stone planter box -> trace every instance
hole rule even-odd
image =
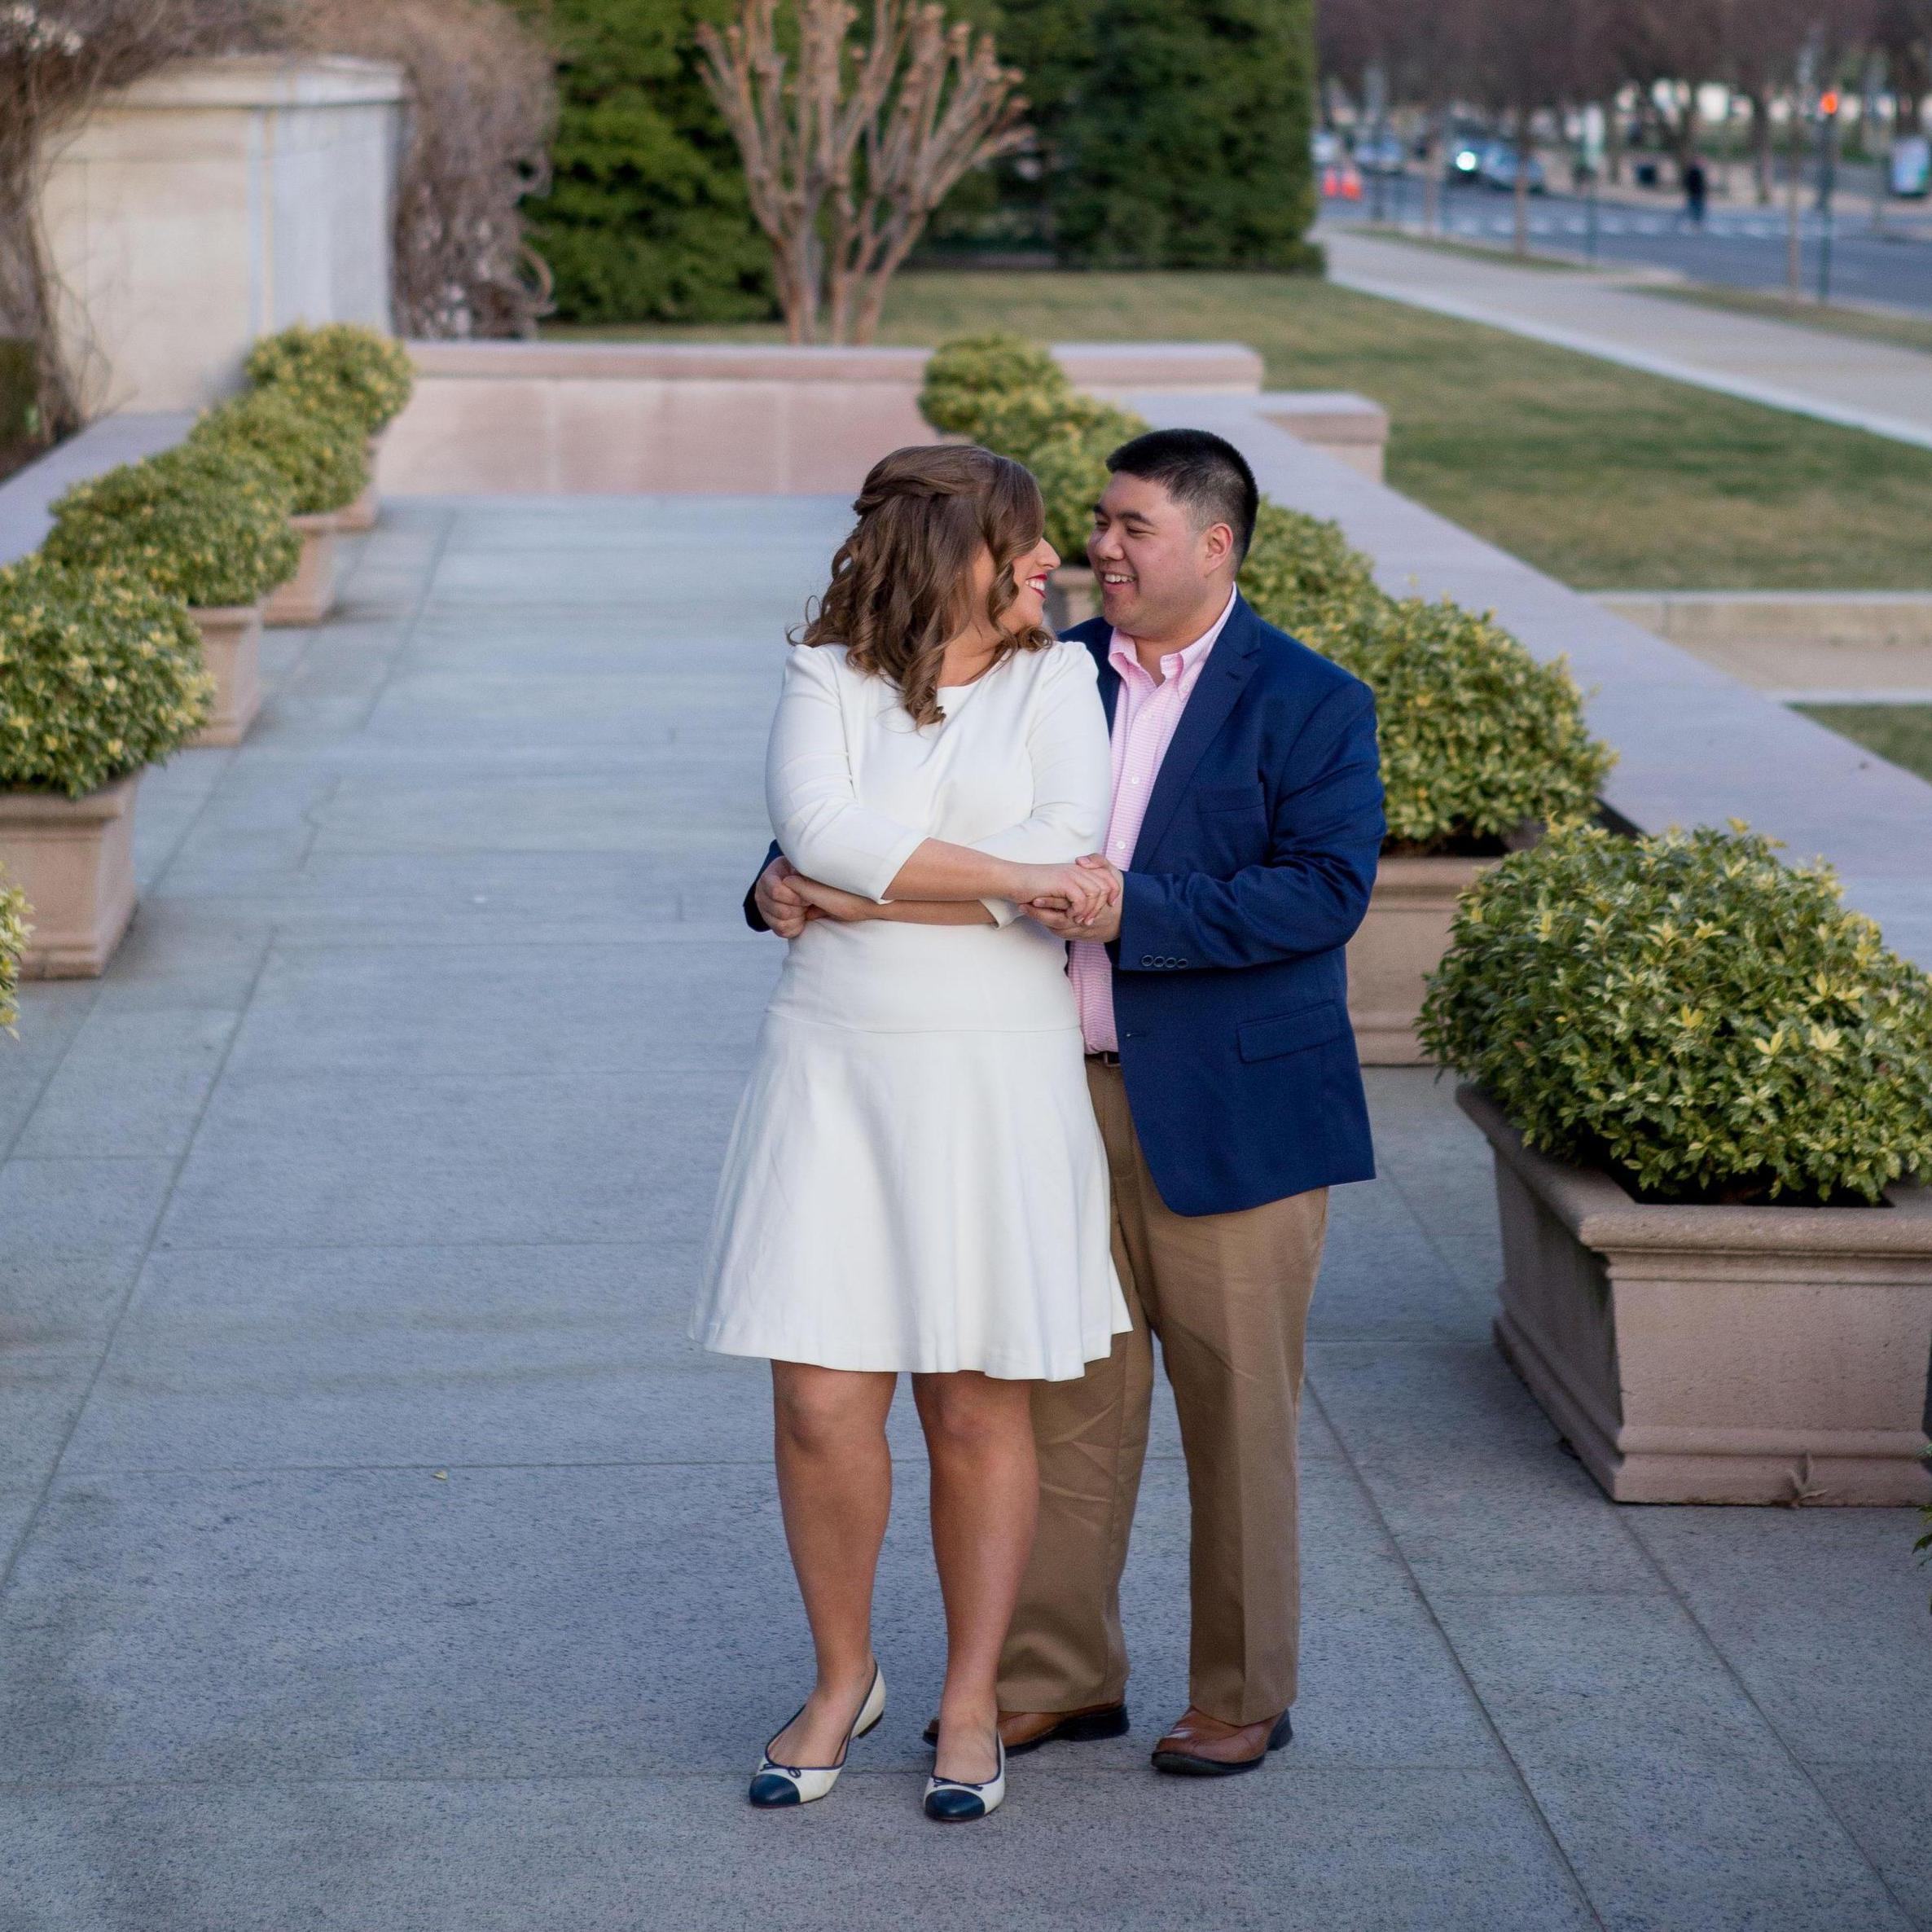
[[[208,722],[187,742],[191,746],[216,747],[239,744],[259,711],[261,698],[258,657],[264,604],[261,600],[245,606],[191,608],[191,613],[200,632],[204,660],[217,683]]]
[[[77,801],[38,791],[0,791],[0,864],[28,898],[31,927],[20,971],[28,978],[94,977],[104,970],[133,915],[136,898],[133,856],[134,808],[141,775],[137,771]]]
[[[290,520],[302,540],[301,558],[296,575],[270,594],[264,606],[263,621],[272,626],[305,626],[320,622],[334,607],[339,564],[338,551],[339,512],[294,516]]]
[[[382,441],[382,433],[367,438],[368,476],[362,492],[349,506],[335,514],[337,529],[345,533],[360,533],[375,528],[380,511],[376,478],[376,468]]]
[[[1457,1098],[1494,1148],[1504,1257],[1497,1344],[1607,1494],[1619,1502],[1909,1505],[1932,1497],[1924,1456],[1928,1354],[1932,1350],[1932,1192],[1896,1188],[1887,1207],[1670,1206],[1640,1204],[1607,1173],[1567,1167],[1529,1149],[1488,1097],[1465,1087]]]
[[[1428,977],[1441,964],[1460,895],[1499,861],[1494,858],[1451,857],[1384,857],[1380,865],[1368,913],[1347,950],[1350,1012],[1362,1061],[1370,1065],[1419,1065],[1430,1064],[1416,1035]]]

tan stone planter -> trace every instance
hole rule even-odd
[[[1050,575],[1046,606],[1048,625],[1061,632],[1100,613],[1098,587],[1093,571],[1085,565],[1062,564]]]
[[[94,977],[103,971],[133,915],[135,900],[133,848],[134,809],[140,775],[137,771],[77,801],[37,791],[0,791],[0,864],[29,899],[30,930],[20,971],[28,978]]]
[[[296,575],[270,594],[264,606],[263,621],[274,627],[308,626],[321,621],[334,606],[338,569],[339,513],[293,516],[291,523],[302,540],[301,558]]]
[[[231,746],[240,742],[259,710],[261,700],[259,658],[263,604],[261,600],[246,606],[191,608],[191,613],[200,632],[204,660],[217,683],[208,722],[187,743],[192,746],[212,747]]]
[[[1932,1192],[1897,1188],[1886,1208],[1659,1206],[1639,1204],[1607,1173],[1566,1167],[1529,1149],[1487,1096],[1465,1087],[1457,1098],[1494,1147],[1504,1256],[1497,1344],[1605,1491],[1622,1502],[1904,1505],[1932,1496],[1923,1457],[1928,1355],[1932,1348]]]
[[[1430,1064],[1415,1031],[1429,978],[1442,962],[1460,895],[1499,861],[1493,858],[1445,857],[1393,857],[1381,860],[1367,916],[1347,949],[1350,1010],[1361,1060],[1371,1065],[1417,1065]]]
[[[346,533],[360,533],[375,527],[380,509],[376,481],[376,468],[383,435],[385,432],[370,437],[367,440],[368,476],[362,491],[348,507],[336,514],[337,529]]]

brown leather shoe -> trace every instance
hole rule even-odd
[[[1289,1713],[1243,1726],[1231,1725],[1191,1706],[1157,1745],[1151,1758],[1156,1769],[1178,1776],[1223,1776],[1249,1772],[1263,1764],[1268,1754],[1288,1744],[1293,1734]]]
[[[1125,1736],[1129,1728],[1128,1712],[1124,1702],[1092,1706],[1070,1712],[1000,1712],[999,1727],[1008,1758],[1022,1755],[1052,1741],[1092,1741]],[[939,1719],[933,1719],[922,1734],[928,1745],[937,1745]]]

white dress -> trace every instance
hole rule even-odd
[[[1006,902],[987,901],[998,924],[955,927],[814,920],[789,946],[728,1146],[692,1336],[710,1350],[858,1371],[981,1372],[1002,1378],[1077,1378],[1131,1324],[1111,1260],[1107,1164],[1084,1078],[1083,1048],[1061,943]],[[878,901],[916,847],[929,836],[1026,863],[1065,863],[1100,845],[1112,790],[1108,736],[1089,652],[1071,643],[1012,656],[970,686],[942,689],[942,722],[916,727],[890,683],[852,670],[841,647],[793,647],[767,753],[767,804],[779,846],[804,874]]]

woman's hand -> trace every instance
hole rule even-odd
[[[807,919],[823,918],[841,924],[861,923],[880,917],[881,909],[874,901],[860,895],[847,892],[796,872],[785,883],[806,903]]]
[[[1016,865],[1018,890],[1006,894],[1025,906],[1060,911],[1073,924],[1090,927],[1118,895],[1117,876],[1111,870],[1069,863],[1063,865]]]

